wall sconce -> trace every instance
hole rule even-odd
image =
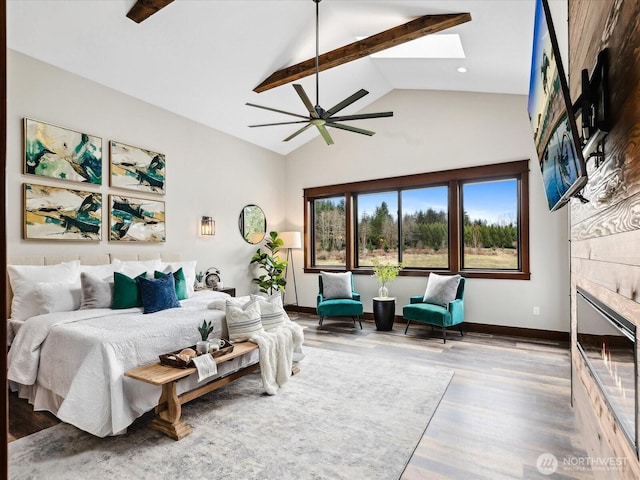
[[[206,236],[211,236],[215,235],[215,221],[210,217],[206,216],[202,216],[200,223],[200,231],[201,235]]]

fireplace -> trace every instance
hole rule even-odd
[[[636,415],[638,410],[638,390],[636,364],[636,326],[631,322],[578,286],[577,291],[577,346],[590,372],[602,393],[620,428],[624,433],[637,455],[638,452],[638,436]]]

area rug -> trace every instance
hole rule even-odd
[[[10,479],[73,479],[80,478],[105,479],[241,479],[279,480],[328,479],[388,480],[399,478],[433,415],[453,375],[453,371],[433,368],[410,361],[391,360],[309,347],[304,347],[306,356],[300,363],[301,371],[273,396],[265,396],[259,374],[251,374],[183,406],[183,419],[195,428],[192,434],[177,442],[145,426],[146,419],[122,436],[98,438],[64,423],[9,443]]]

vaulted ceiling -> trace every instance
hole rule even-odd
[[[286,154],[319,135],[313,128],[287,142],[281,141],[296,130],[296,126],[249,128],[250,124],[286,121],[291,117],[245,106],[249,102],[306,115],[306,109],[290,83],[257,94],[253,89],[275,71],[315,56],[315,3],[311,0],[176,0],[138,25],[125,16],[136,0],[93,0],[71,1],[9,0],[7,10],[8,24],[7,41],[10,48],[196,121],[276,152]],[[526,94],[528,89],[535,2],[531,0],[323,0],[320,4],[320,54],[410,21],[424,15],[470,12],[472,20],[441,32],[459,34],[466,58],[422,59],[390,59],[366,57],[320,73],[320,103],[327,109],[362,88],[371,92],[340,113],[354,114],[393,89],[424,89]],[[360,120],[352,125],[375,131],[378,122],[393,122],[393,118]],[[315,79],[313,75],[298,81],[315,103]],[[337,144],[341,135],[353,135],[347,131],[334,134]],[[461,66],[466,67],[466,74],[456,71]]]

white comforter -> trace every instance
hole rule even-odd
[[[158,355],[192,345],[200,338],[197,327],[204,319],[213,321],[215,334],[226,337],[224,312],[208,309],[207,305],[212,299],[226,294],[208,291],[195,293],[192,298],[182,301],[182,307],[144,315],[139,308],[121,310],[101,309],[47,314],[30,318],[20,327],[9,352],[8,380],[18,384],[20,395],[28,397],[36,410],[49,410],[62,420],[97,436],[104,436],[121,433],[138,417],[156,405],[160,394],[160,388],[123,376],[124,371],[140,365],[158,361]],[[219,375],[257,362],[258,353],[250,357],[244,356],[220,366]],[[178,388],[183,391],[193,386],[184,384]]]

